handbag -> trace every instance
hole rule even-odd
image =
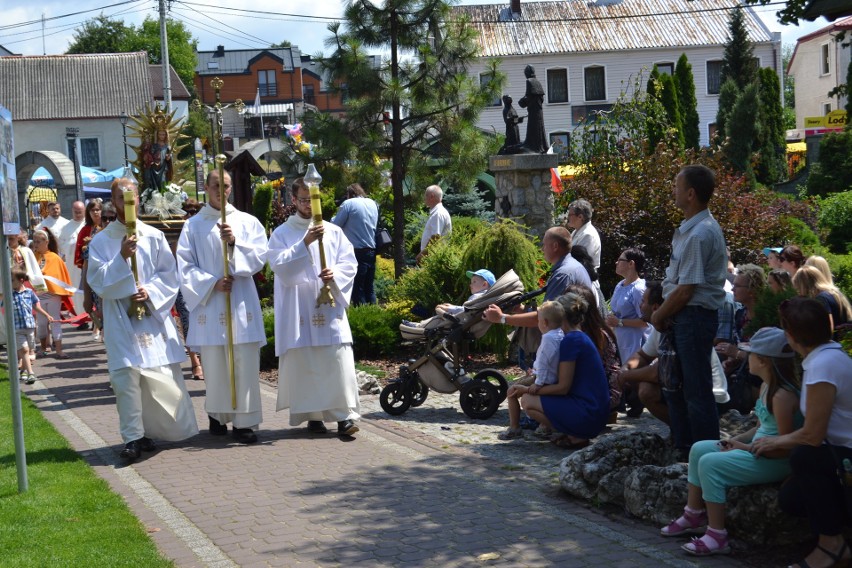
[[[681,391],[683,384],[683,378],[682,369],[677,356],[674,341],[674,334],[670,331],[666,331],[661,333],[658,351],[658,374],[661,387],[664,391],[672,392]]]
[[[393,242],[393,240],[381,217],[380,209],[377,206],[378,214],[378,220],[375,232],[375,249],[377,253],[384,252]]]
[[[841,458],[834,446],[829,443],[826,438],[825,444],[829,449],[833,457],[835,464],[846,508],[847,515],[852,516],[852,459],[848,458]]]

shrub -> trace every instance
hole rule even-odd
[[[274,311],[271,306],[262,310],[265,334],[267,339],[267,344],[260,348],[260,370],[278,369],[278,358],[275,354],[275,344]]]
[[[272,213],[272,203],[274,195],[274,190],[271,183],[265,183],[255,185],[252,207],[252,214],[258,219],[265,230],[269,233],[269,224]]]
[[[356,357],[372,357],[391,354],[396,351],[401,341],[399,326],[403,318],[398,307],[389,309],[373,304],[363,304],[356,306],[351,306],[347,313],[353,337],[353,349]],[[404,304],[409,308],[410,308],[410,304]]]
[[[852,190],[839,193],[836,193],[820,201],[820,208],[818,219],[820,228],[827,231],[826,244],[832,252],[842,254],[852,249]]]
[[[840,255],[828,254],[826,257],[833,275],[835,285],[848,297],[852,297],[852,255]]]
[[[827,195],[831,193],[846,191],[852,189],[852,131],[846,129],[845,131],[826,134],[820,143],[819,162],[813,165],[807,183],[807,190],[810,195]]]
[[[751,335],[759,329],[765,327],[780,327],[780,322],[778,312],[778,308],[781,302],[797,295],[791,286],[780,292],[776,293],[767,287],[759,296],[755,306],[754,314],[751,314],[751,319],[745,330],[746,334]]]
[[[390,300],[395,301],[404,301],[409,300],[416,303],[424,313],[432,313],[436,304],[448,301],[458,303],[468,296],[461,297],[462,291],[458,285],[461,266],[460,262],[463,251],[462,247],[452,241],[441,240],[431,245],[429,249],[429,254],[424,257],[420,267],[408,270],[397,280],[390,293]]]
[[[820,240],[816,233],[806,224],[798,218],[791,217],[786,219],[787,223],[790,228],[789,242],[799,245],[802,248],[812,252],[813,249],[820,246]]]

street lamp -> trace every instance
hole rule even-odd
[[[124,149],[124,153],[125,169],[129,166],[128,158],[127,145],[126,128],[128,121],[128,115],[126,111],[122,111],[120,115],[120,121],[122,126]]]

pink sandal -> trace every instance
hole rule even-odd
[[[692,512],[684,508],[683,515],[666,526],[660,529],[660,535],[665,536],[700,535],[704,533],[706,529],[707,521],[706,511]]]
[[[706,556],[718,554],[730,554],[731,550],[726,533],[722,534],[712,528],[708,528],[704,536],[700,538],[693,538],[691,542],[684,544],[681,548],[688,553],[695,556]],[[713,541],[716,546],[711,548],[707,541]]]

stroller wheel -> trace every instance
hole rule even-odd
[[[410,403],[411,407],[417,407],[421,405],[426,401],[429,391],[428,387],[418,378],[412,382],[410,390]]]
[[[403,414],[411,406],[411,394],[402,381],[389,383],[381,392],[380,397],[380,403],[383,409],[389,414],[394,416]]]
[[[485,380],[491,383],[497,388],[501,403],[505,400],[508,388],[508,384],[503,374],[495,369],[488,368],[481,371],[474,376],[474,380]]]
[[[483,420],[490,418],[495,413],[501,402],[499,391],[492,383],[486,380],[472,380],[462,386],[460,397],[460,405],[465,414],[471,418]]]

